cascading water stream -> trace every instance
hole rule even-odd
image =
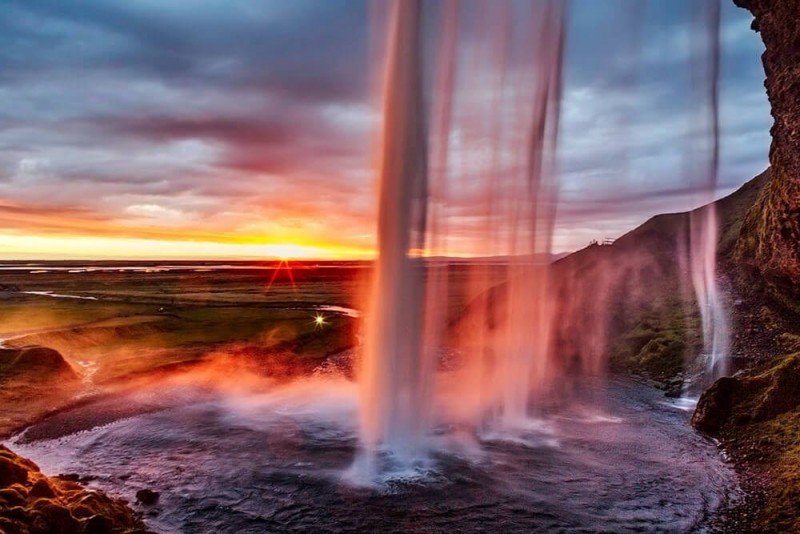
[[[383,126],[379,162],[379,252],[366,325],[366,336],[360,379],[362,386],[362,473],[371,478],[386,464],[415,465],[427,456],[429,431],[439,422],[459,422],[473,428],[524,428],[532,392],[544,390],[549,372],[551,307],[548,286],[548,270],[556,203],[555,158],[561,86],[564,16],[563,3],[555,0],[528,6],[534,32],[525,27],[515,43],[511,37],[515,30],[511,2],[504,2],[484,48],[492,52],[479,58],[475,70],[492,73],[481,78],[492,95],[491,106],[475,106],[468,93],[460,107],[455,106],[458,27],[463,6],[454,1],[441,4],[438,74],[433,97],[432,120],[428,121],[424,103],[422,15],[429,12],[420,0],[401,0],[391,4],[383,95]],[[472,215],[482,222],[484,228],[474,238],[478,248],[505,259],[497,264],[508,297],[491,305],[487,299],[471,311],[467,320],[478,327],[454,347],[460,354],[459,384],[471,384],[467,389],[444,391],[434,380],[447,329],[448,268],[434,261],[425,263],[422,256],[446,251],[452,237],[447,230],[446,218],[465,206],[459,190],[450,196],[446,183],[453,175],[463,181],[448,165],[458,159],[461,169],[477,170],[479,187],[488,193]],[[482,270],[470,276],[471,291],[478,295],[491,291],[494,284]],[[489,141],[474,129],[484,126],[475,113],[484,113],[492,126]],[[460,413],[432,413],[438,407],[457,404],[470,407]],[[433,123],[433,160],[429,169],[427,122]],[[462,135],[467,145],[456,152],[451,145],[455,133]],[[469,159],[473,153],[486,155],[475,161]],[[501,322],[493,321],[492,314],[505,317]]]
[[[421,347],[422,316],[424,291],[423,266],[419,253],[424,245],[427,205],[427,137],[422,89],[421,0],[405,0],[394,4],[391,16],[389,46],[387,50],[383,113],[384,119],[379,167],[379,253],[366,328],[365,353],[360,373],[362,434],[368,476],[376,469],[374,465],[379,448],[383,447],[399,460],[409,462],[422,455],[422,443],[427,431],[420,414],[430,406],[428,381],[432,380],[433,366],[422,361],[427,354]]]
[[[704,364],[703,374],[699,386],[705,386],[729,372],[728,343],[729,333],[727,316],[718,284],[716,267],[717,257],[718,223],[714,195],[717,187],[719,170],[719,114],[718,110],[720,46],[720,0],[713,0],[694,7],[693,13],[694,35],[701,35],[705,41],[696,43],[692,54],[693,82],[698,89],[696,99],[699,112],[693,119],[698,125],[694,138],[693,148],[695,183],[699,192],[696,198],[705,206],[691,211],[689,223],[689,264],[691,280],[700,313]]]

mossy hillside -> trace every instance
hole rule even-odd
[[[781,263],[776,260],[771,260],[772,267],[766,267],[759,262],[758,258],[764,254],[764,249],[769,248],[768,229],[767,222],[770,218],[768,207],[764,204],[763,199],[766,194],[764,190],[754,205],[742,218],[738,238],[728,252],[730,263],[736,266],[736,280],[740,286],[751,286],[744,290],[755,290],[766,297],[779,308],[779,312],[788,312],[792,314],[800,314],[800,285],[781,274],[774,274],[780,270],[773,265]],[[766,185],[773,186],[771,181]]]
[[[786,332],[778,335],[777,338],[778,343],[782,350],[788,352],[800,352],[800,335]]]
[[[800,530],[800,411],[794,410],[774,419],[757,425],[753,425],[748,429],[758,445],[757,449],[763,455],[760,460],[766,467],[772,482],[769,487],[765,507],[759,519],[759,526],[765,531],[770,529],[787,532]]]
[[[11,379],[34,379],[43,380],[58,374],[64,378],[72,378],[76,376],[72,368],[57,351],[46,347],[34,346],[29,346],[18,349],[0,348],[0,381]]]
[[[31,415],[45,413],[78,394],[82,387],[81,381],[73,369],[58,352],[49,348],[32,346],[18,349],[0,348],[0,420],[0,437],[30,420]]]
[[[621,237],[611,246],[592,245],[554,263],[554,284],[561,303],[557,337],[560,348],[580,357],[583,347],[594,348],[598,328],[604,331],[605,349],[613,369],[639,374],[663,382],[674,382],[685,372],[693,372],[698,364],[701,347],[700,320],[685,262],[688,248],[688,230],[689,212],[658,215]],[[719,228],[718,256],[721,276],[732,281],[740,279],[738,265],[732,260],[736,243],[743,226],[745,214],[756,201],[770,174],[768,170],[749,181],[736,191],[716,202]],[[740,286],[750,290],[754,284],[749,282]]]
[[[772,138],[769,157],[772,168],[772,176],[757,202],[749,212],[738,250],[738,259],[755,271],[765,280],[772,296],[791,306],[800,304],[800,179],[800,156],[798,132],[800,121],[800,71],[797,66],[800,55],[800,27],[797,23],[797,14],[800,10],[800,0],[734,0],[735,4],[750,11],[755,18],[751,28],[760,34],[766,48],[762,58],[766,78],[765,85],[774,122],[770,131]]]
[[[687,362],[692,362],[693,356],[701,352],[702,344],[697,313],[684,302],[673,300],[644,315],[636,325],[621,336],[611,351],[611,364],[613,368],[636,373],[658,381],[668,381],[687,372]]]

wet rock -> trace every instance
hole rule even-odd
[[[11,534],[15,534],[20,531],[19,526],[18,528],[17,523],[9,519],[0,516],[0,532],[2,532]]]
[[[6,487],[16,483],[23,483],[27,481],[28,475],[28,469],[16,462],[8,458],[0,456],[0,487]]]
[[[125,532],[130,534],[146,532],[140,517],[121,500],[109,497],[99,492],[87,490],[74,481],[56,477],[49,478],[42,474],[35,464],[17,455],[4,446],[0,446],[0,474],[5,482],[0,487],[0,533],[43,534],[79,534],[83,532]],[[72,475],[66,479],[75,479]]]
[[[80,484],[76,482],[66,481],[61,481],[59,484],[59,489],[64,496],[68,497],[71,495],[79,494],[84,491],[84,487]]]
[[[27,494],[18,491],[15,487],[11,487],[0,490],[0,505],[3,504],[11,507],[21,505],[25,503],[27,499]]]
[[[72,507],[72,512],[74,516],[80,519],[87,519],[91,517],[97,513],[94,509],[90,507],[83,504],[79,504]]]
[[[31,526],[31,532],[44,534],[45,532],[49,534],[51,533],[51,527],[42,513],[33,511],[28,513],[28,521]]]
[[[27,468],[32,471],[36,472],[40,471],[39,467],[33,462],[30,460],[19,456],[14,453],[4,446],[0,444],[0,457],[5,457],[22,466]]]
[[[46,502],[36,508],[41,514],[50,530],[53,534],[80,534],[81,530],[81,526],[77,519],[73,517],[69,510],[65,507],[51,502]]]
[[[160,496],[159,492],[148,489],[143,489],[136,492],[136,497],[137,501],[145,505],[152,505],[158,502]]]
[[[80,480],[81,478],[79,474],[75,473],[68,473],[64,474],[60,474],[56,476],[56,478],[67,481],[76,482]]]
[[[739,388],[738,379],[731,377],[722,377],[701,395],[691,421],[692,425],[700,431],[716,434],[729,419],[734,402],[735,396]]]
[[[30,489],[29,495],[34,498],[51,498],[55,496],[55,492],[45,479],[38,479]]]
[[[112,532],[114,525],[112,520],[107,517],[100,515],[93,515],[84,522],[83,530],[84,534],[106,534]]]
[[[74,503],[77,505],[82,505],[87,507],[90,509],[94,508],[98,508],[102,506],[102,496],[99,492],[91,490],[93,491],[87,491],[79,497],[79,499]]]
[[[3,511],[3,516],[11,520],[24,521],[28,519],[30,514],[28,510],[21,506],[15,506]]]
[[[664,385],[665,396],[668,398],[678,398],[682,396],[683,390],[683,380],[681,377],[671,380],[665,382]]]

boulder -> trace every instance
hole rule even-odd
[[[13,486],[0,490],[0,506],[6,505],[10,507],[22,505],[27,501],[27,493],[18,491],[17,487]]]
[[[41,479],[37,480],[31,488],[29,494],[31,497],[38,498],[42,497],[45,498],[51,498],[55,496],[55,492],[46,479]]]
[[[4,456],[0,456],[0,488],[4,488],[16,483],[25,483],[28,478],[28,469],[16,462]]]
[[[722,377],[701,395],[691,421],[692,426],[701,431],[715,435],[729,419],[739,387],[738,379],[731,377]]]
[[[787,412],[800,408],[800,352],[792,355],[780,358],[769,367],[738,376],[721,378],[710,387],[701,397],[692,418],[692,425],[699,430],[715,435],[726,425],[740,425],[768,420]]]
[[[106,534],[113,531],[114,524],[112,520],[107,517],[100,515],[93,515],[84,522],[83,530],[84,534]]]
[[[48,531],[54,534],[81,534],[81,525],[75,517],[71,514],[69,509],[52,501],[40,500],[35,503],[35,508],[41,515],[44,519],[49,529]]]

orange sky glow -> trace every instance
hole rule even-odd
[[[353,2],[255,2],[245,10],[230,8],[230,2],[203,2],[203,8],[179,2],[119,2],[71,9],[64,1],[4,3],[0,36],[0,260],[149,260],[372,259],[376,252],[375,147],[380,126],[379,74],[367,7]],[[630,34],[610,31],[616,22],[603,5],[589,2],[571,18],[568,37],[559,158],[559,190],[553,253],[577,250],[596,240],[618,237],[658,213],[682,211],[699,205],[689,181],[682,174],[682,140],[695,122],[687,99],[688,61],[663,62],[662,46],[685,34],[686,12],[661,6],[642,36],[640,59],[625,65],[616,54],[597,55],[596,50],[622,49]],[[723,8],[721,89],[722,144],[718,197],[733,190],[767,167],[770,117],[759,57],[764,48],[746,12],[729,3]],[[442,247],[422,254],[462,257],[508,253],[487,242],[484,186],[479,178],[493,165],[484,116],[473,116],[473,99],[485,100],[490,77],[466,73],[455,101],[447,167],[452,170],[445,203],[446,237],[436,236]],[[475,48],[465,41],[457,60],[457,73],[471,65]]]
[[[313,259],[366,259],[374,257],[373,234],[338,232],[340,240],[327,239],[315,224],[315,219],[300,209],[281,220],[274,220],[267,223],[245,219],[219,228],[209,221],[165,221],[151,215],[146,222],[122,218],[117,219],[75,209],[55,210],[16,206],[0,201],[0,260],[68,259],[94,260],[131,259],[261,259],[284,258]],[[341,221],[331,216],[332,228],[341,228]],[[364,221],[364,226],[369,229],[369,221]]]

